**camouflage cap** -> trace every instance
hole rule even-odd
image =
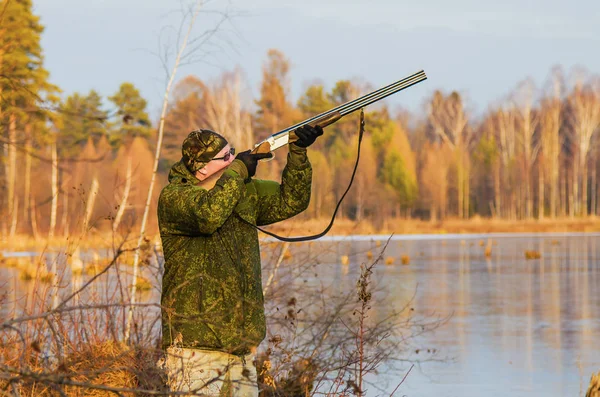
[[[187,168],[193,173],[194,173],[201,169],[225,147],[228,143],[226,139],[217,133],[213,131],[205,129],[199,129],[191,132],[183,142],[182,147],[182,161]]]

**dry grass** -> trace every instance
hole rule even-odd
[[[576,218],[568,218],[522,221],[515,221],[475,217],[469,220],[455,219],[449,219],[439,222],[435,222],[412,219],[390,219],[381,227],[376,227],[367,221],[355,222],[351,220],[341,218],[336,220],[329,235],[373,234],[459,234],[482,233],[532,233],[555,232],[600,232],[600,223],[598,217]],[[270,231],[285,235],[304,235],[317,233],[323,230],[328,223],[330,219],[312,220],[285,221],[268,227]]]
[[[600,397],[600,372],[596,373],[598,374],[592,374],[589,386],[585,396],[588,397]]]
[[[83,350],[75,352],[68,357],[63,367],[69,372],[76,374],[72,379],[80,383],[88,383],[93,386],[97,385],[131,389],[137,386],[137,381],[131,364],[136,362],[135,351],[112,341],[108,341],[95,345],[86,345]],[[101,397],[107,395],[107,391],[90,388],[85,391],[85,396],[96,397]],[[69,388],[72,395],[77,395],[79,388]],[[124,396],[133,396],[133,393],[123,393]]]
[[[596,217],[547,219],[543,220],[515,221],[485,218],[477,216],[468,220],[456,219],[447,219],[443,221],[435,222],[413,219],[406,219],[400,218],[387,220],[385,225],[378,227],[367,221],[356,222],[352,220],[341,218],[337,219],[328,235],[377,234],[458,234],[483,233],[532,233],[555,232],[600,232],[600,220]],[[108,232],[100,232],[89,236],[84,240],[78,240],[70,238],[57,237],[51,240],[37,240],[28,235],[19,235],[10,240],[0,240],[0,250],[19,251],[27,251],[38,250],[50,247],[64,247],[75,242],[82,250],[89,249],[110,248],[115,246],[115,236]],[[284,236],[306,235],[321,232],[331,219],[302,219],[282,222],[268,227],[268,230]],[[160,238],[157,234],[148,237],[146,244],[141,250],[147,252],[155,247],[160,251]],[[136,241],[131,238],[122,246],[126,250],[134,248]],[[132,256],[124,255],[124,262],[131,264],[133,260]],[[140,263],[144,264],[147,256],[142,255]],[[0,256],[0,265],[3,260]],[[11,258],[5,258],[6,262]]]
[[[490,258],[492,254],[492,248],[491,246],[487,246],[484,251],[484,254],[486,258]]]
[[[87,343],[81,342],[71,346],[77,349],[67,354],[59,364],[51,368],[44,364],[39,358],[43,348],[38,341],[34,341],[27,348],[24,355],[27,359],[24,369],[28,371],[29,375],[21,377],[21,381],[15,388],[20,396],[35,397],[33,396],[52,397],[62,395],[70,397],[101,397],[119,395],[128,397],[148,395],[143,390],[158,391],[165,391],[165,384],[163,376],[155,364],[159,357],[155,350],[136,346],[131,347],[112,341],[108,341],[96,343]],[[6,383],[0,380],[0,389],[6,388]],[[109,390],[121,390],[118,395]],[[6,354],[6,349],[1,353]]]
[[[122,312],[129,306],[119,290],[108,290],[105,295],[97,294],[92,282],[89,293],[72,300],[65,308],[74,308],[67,313],[57,312],[36,320],[25,320],[18,324],[20,331],[0,328],[0,363],[10,365],[12,369],[0,367],[0,380],[12,376],[20,379],[17,388],[22,397],[62,395],[71,397],[119,395],[109,391],[119,389],[122,396],[145,395],[130,389],[159,390],[164,387],[164,380],[157,366],[156,335],[147,332],[143,321],[135,321],[134,339],[128,347],[117,342],[122,339],[124,317]],[[306,392],[319,386],[318,374],[335,374],[341,367],[349,380],[353,377],[351,369],[356,363],[355,335],[346,328],[354,320],[355,301],[344,294],[333,297],[321,311],[308,314],[306,308],[322,301],[323,292],[315,285],[312,296],[303,285],[297,296],[303,296],[303,307],[297,305],[295,298],[287,299],[293,290],[282,284],[281,295],[269,295],[269,300],[286,299],[289,309],[281,320],[277,312],[271,313],[270,321],[291,331],[286,346],[273,353],[271,358],[275,364],[271,371],[280,384],[290,390]],[[364,332],[365,360],[370,357],[377,362],[393,353],[400,356],[400,342],[384,341],[388,336],[400,328],[413,332],[412,323],[391,315],[376,325],[365,324]],[[52,287],[44,286],[46,295],[34,293],[28,307],[21,315],[28,318],[48,315]],[[302,321],[329,322],[329,326],[322,329],[315,327],[320,333],[312,340],[301,340],[293,330],[300,316]],[[92,253],[92,261],[83,260],[81,272],[94,274],[105,268],[102,259]],[[288,264],[302,272],[311,272],[316,263],[298,263],[300,255],[292,256],[287,252]],[[63,298],[72,292],[69,278],[62,279],[59,274],[59,286],[69,292],[59,294]],[[153,283],[140,277],[137,284],[139,292],[153,287]],[[14,266],[20,270],[34,262],[31,258],[15,260]],[[114,266],[111,271],[117,271],[126,280],[131,269]],[[43,275],[37,272],[28,286],[43,284]],[[139,309],[135,317],[153,323],[153,313],[145,317]],[[422,325],[414,325],[415,333],[434,326],[427,322]],[[67,272],[73,271],[66,261],[61,266]],[[96,282],[101,282],[106,276],[100,272]],[[280,251],[282,245],[275,243],[271,247]],[[391,264],[395,260],[389,256],[385,263]],[[124,281],[121,288],[127,291],[128,283]],[[146,253],[155,247],[147,244]],[[376,261],[383,260],[383,250]],[[85,305],[100,307],[88,310]],[[401,263],[410,261],[406,255]],[[85,251],[83,257],[89,257],[90,253]],[[96,237],[91,241],[103,241]],[[42,358],[53,357],[50,361]],[[108,307],[113,304],[119,307]]]
[[[541,258],[541,253],[538,251],[531,250],[526,250],[524,254],[525,254],[525,258],[528,260],[539,259]]]

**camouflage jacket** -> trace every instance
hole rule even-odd
[[[172,167],[169,176],[169,183],[161,192],[158,205],[158,219],[165,261],[161,302],[163,307],[162,314],[163,348],[176,344],[182,347],[213,349],[236,354],[245,354],[264,339],[266,332],[262,287],[258,231],[251,225],[266,225],[292,217],[307,208],[310,198],[312,171],[305,150],[291,144],[281,183],[247,178],[247,170],[241,161],[235,159],[209,191],[197,185],[199,181],[180,161]]]

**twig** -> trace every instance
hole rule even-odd
[[[391,394],[390,397],[392,397],[397,390],[403,383],[411,371],[414,366],[414,363],[409,369],[401,381],[396,387]]]

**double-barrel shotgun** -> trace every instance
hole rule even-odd
[[[272,152],[290,143],[294,142],[297,138],[294,132],[298,128],[308,124],[314,127],[319,126],[323,128],[334,123],[343,117],[355,111],[363,108],[371,104],[427,79],[426,73],[422,70],[414,74],[396,82],[341,105],[282,130],[257,143],[252,151],[254,154]]]

